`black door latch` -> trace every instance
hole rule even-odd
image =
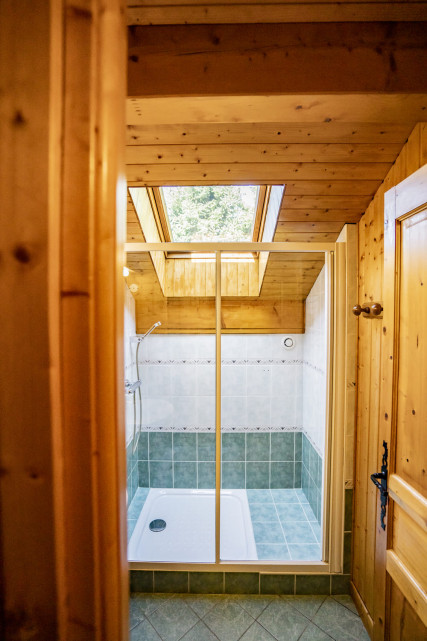
[[[387,442],[383,441],[384,452],[382,457],[382,461],[381,472],[377,473],[371,474],[370,478],[375,485],[380,491],[381,499],[381,526],[384,531],[386,528],[385,521],[384,521],[386,514],[386,509],[388,497],[388,491],[387,487],[388,477],[388,451]]]

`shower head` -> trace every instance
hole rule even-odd
[[[132,336],[130,340],[133,341],[139,342],[141,341],[149,335],[159,326],[161,326],[161,322],[159,321],[153,324],[153,325],[145,334]]]

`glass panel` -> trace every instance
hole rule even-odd
[[[239,259],[221,255],[221,304],[222,334],[221,367],[222,429],[221,559],[229,561],[282,561],[321,560],[323,467],[325,438],[326,391],[326,316],[325,259],[323,253],[265,253]]]
[[[215,562],[215,264],[213,260],[199,261],[188,254],[183,258],[166,260],[163,252],[128,254],[130,272],[127,278],[129,307],[135,302],[135,326],[128,322],[126,371],[130,382],[141,380],[141,385],[128,403],[128,513],[130,538],[128,552],[129,560],[159,562]],[[132,445],[135,441],[133,426],[133,401],[137,408],[137,437],[141,425],[137,449],[132,455]]]
[[[250,241],[252,237],[256,207],[259,190],[258,186],[176,186],[165,187],[161,190],[169,220],[172,236],[174,242],[197,242]]]

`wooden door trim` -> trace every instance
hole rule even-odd
[[[391,497],[401,508],[405,510],[408,514],[423,530],[427,532],[427,499],[404,480],[403,478],[396,474],[392,474],[389,478],[389,493]]]
[[[387,550],[387,558],[386,569],[388,573],[424,624],[427,625],[427,594],[417,580],[408,570],[397,555],[391,550]]]
[[[362,598],[354,584],[352,580],[350,583],[350,593],[356,606],[357,610],[362,621],[371,638],[373,637],[373,620],[368,611],[362,599]]]

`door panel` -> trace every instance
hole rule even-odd
[[[427,378],[427,193],[427,165],[385,195],[384,339],[384,355],[382,368],[384,413],[381,418],[384,432],[390,427],[390,464],[387,545],[387,559],[386,563],[389,599],[386,603],[386,639],[427,639],[427,432],[426,428],[427,408],[425,385]]]

